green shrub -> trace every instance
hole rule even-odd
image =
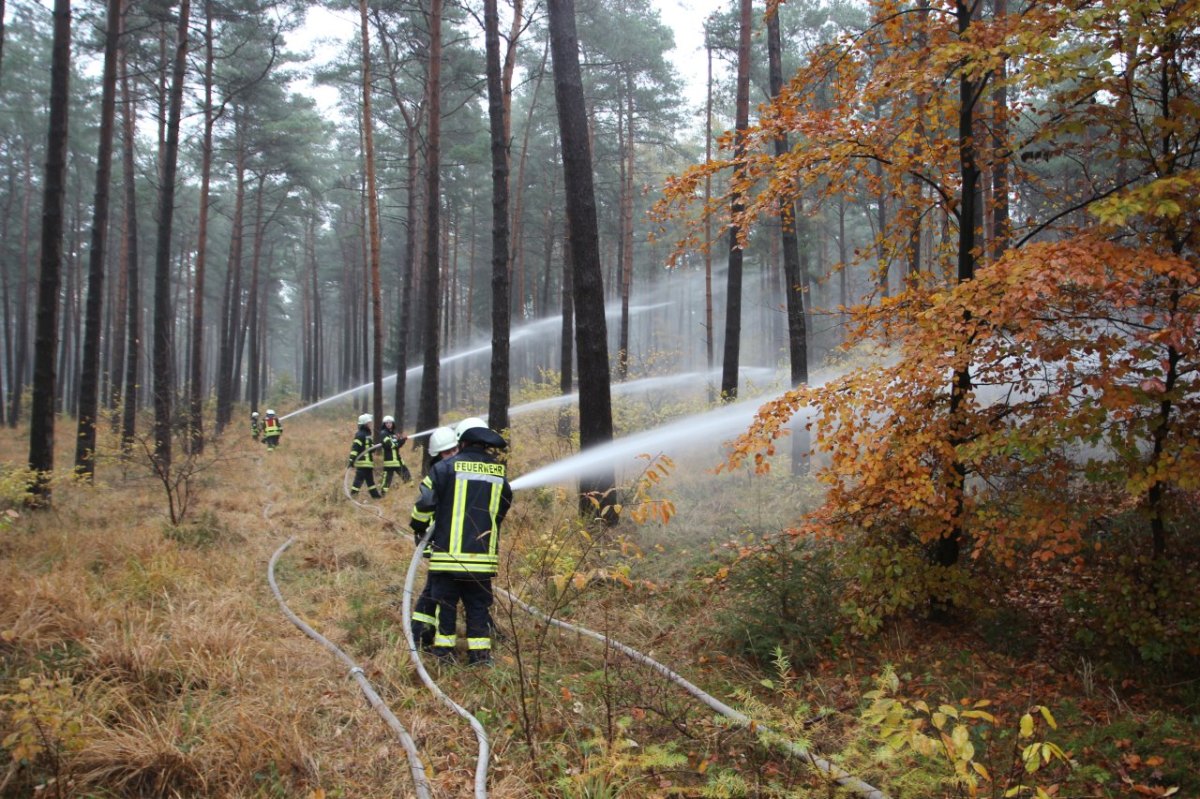
[[[739,558],[727,568],[726,582],[732,601],[720,618],[723,635],[746,653],[762,661],[771,660],[778,648],[794,663],[810,662],[824,649],[837,630],[843,585],[838,573],[831,548],[808,539],[784,533],[770,536],[739,546]]]

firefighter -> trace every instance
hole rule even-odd
[[[271,409],[267,409],[265,418],[263,422],[261,436],[269,451],[275,449],[281,437],[282,431],[282,425],[280,420],[276,416],[275,411]]]
[[[412,624],[413,638],[422,651],[430,651],[433,646],[437,622],[436,604],[432,598],[432,580],[427,578],[425,585],[415,604],[412,615]],[[458,450],[458,441],[454,430],[449,427],[439,427],[432,432],[429,443],[429,451],[432,459],[431,466],[456,454]],[[414,509],[412,525],[415,543],[419,546],[424,534],[429,525],[429,520]],[[428,559],[430,555],[428,548],[423,555]]]
[[[478,419],[467,419],[456,427],[459,449],[458,453],[433,465],[423,481],[412,515],[414,533],[421,536],[432,523],[429,572],[432,598],[436,606],[437,626],[432,653],[444,662],[453,662],[456,637],[456,614],[459,601],[465,606],[468,664],[490,665],[492,642],[490,609],[493,603],[492,580],[499,567],[498,541],[500,527],[512,503],[512,491],[506,476],[506,466],[495,458],[493,450],[506,448],[505,440]]]
[[[352,496],[357,496],[363,485],[367,486],[370,496],[377,499],[382,496],[375,484],[371,425],[373,421],[373,416],[367,412],[358,417],[358,429],[354,438],[347,463],[347,468],[355,468],[355,475],[351,491]]]
[[[394,477],[398,476],[403,482],[407,483],[411,481],[411,472],[402,460],[400,451],[403,444],[407,441],[407,437],[396,432],[394,418],[389,415],[383,417],[380,434],[380,440],[383,456],[384,475],[381,490],[382,494],[386,495],[390,488]]]
[[[260,432],[259,415],[257,411],[252,411],[250,421],[250,428],[252,436],[255,441],[258,441],[260,437]]]

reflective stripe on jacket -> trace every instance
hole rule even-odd
[[[267,417],[263,423],[263,430],[262,435],[267,438],[281,436],[282,426],[278,419],[273,417]]]
[[[398,436],[394,434],[390,434],[384,433],[381,443],[383,454],[383,467],[389,467],[398,468],[404,464],[399,453],[402,445]]]
[[[350,458],[356,468],[374,468],[374,462],[371,453],[371,440],[369,431],[364,428],[360,428],[353,441],[350,453]]]
[[[434,465],[422,483],[412,516],[415,521],[427,521],[433,517],[433,531],[429,547],[431,571],[495,574],[498,568],[498,550],[499,528],[511,505],[513,492],[506,478],[506,467],[484,449],[469,445],[459,453]]]

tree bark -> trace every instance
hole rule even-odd
[[[549,24],[564,173],[564,186],[574,275],[573,300],[576,319],[575,340],[579,373],[580,449],[597,447],[611,441],[613,435],[607,334],[591,151],[580,67],[573,0],[548,0]],[[601,514],[608,522],[615,522],[615,473],[608,467],[580,479],[581,512],[593,514],[592,501],[599,501]]]
[[[154,354],[155,455],[163,466],[169,467],[171,460],[171,425],[173,382],[173,313],[170,292],[170,260],[175,200],[175,192],[184,78],[187,64],[190,0],[180,0],[176,48],[172,74],[163,172],[160,196],[155,272],[154,335]]]
[[[509,162],[506,109],[500,62],[499,24],[497,0],[484,0],[485,41],[492,170],[492,350],[488,420],[492,429],[505,430],[509,427],[510,369],[509,359],[510,331],[509,265],[508,194]]]
[[[69,0],[55,0],[50,87],[49,123],[43,198],[41,244],[41,263],[36,322],[34,375],[32,396],[29,465],[37,474],[30,490],[34,504],[48,505],[50,500],[50,477],[54,464],[54,441],[55,361],[57,346],[57,322],[63,237],[66,165],[68,130],[69,77],[71,66],[71,9]]]
[[[736,221],[730,224],[724,351],[722,373],[722,397],[727,403],[737,398],[740,358],[741,314],[743,259],[743,250],[740,241],[740,227]],[[751,24],[751,0],[740,0],[740,11],[734,154],[735,165],[731,193],[731,216],[735,221],[744,209],[744,188],[739,185],[744,179],[745,169],[741,162],[745,154],[745,132],[748,127]]]
[[[136,422],[141,351],[141,312],[135,163],[134,150],[136,143],[136,110],[122,51],[121,78],[123,121],[123,162],[125,230],[124,253],[127,282],[126,327],[127,344],[125,353],[124,396],[121,431],[122,450],[127,454],[131,451],[136,433]]]
[[[76,471],[90,479],[94,476],[97,414],[99,403],[99,385],[101,332],[104,273],[109,217],[109,202],[117,73],[117,53],[121,24],[121,0],[108,0],[107,4],[100,123],[88,274],[87,312],[82,362],[75,464]]]
[[[383,419],[383,340],[384,332],[382,308],[380,262],[380,241],[378,199],[376,180],[371,103],[371,76],[369,30],[366,0],[360,0],[359,5],[362,43],[363,141],[366,163],[367,197],[367,227],[369,242],[371,308],[373,325],[371,374],[373,386],[372,399],[373,412],[376,419]],[[382,430],[381,422],[375,429]]]
[[[429,20],[428,129],[426,144],[427,191],[426,198],[426,267],[424,276],[423,297],[424,364],[417,422],[419,429],[435,428],[439,421],[439,383],[440,371],[438,334],[439,324],[439,268],[440,203],[439,184],[440,170],[441,64],[442,44],[441,37],[442,15],[442,0],[431,0]],[[428,454],[428,438],[424,438],[427,459]]]

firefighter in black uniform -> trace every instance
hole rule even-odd
[[[412,624],[413,638],[422,651],[428,651],[432,649],[437,628],[437,607],[432,597],[432,580],[427,578],[425,585],[415,604],[412,614]],[[449,427],[439,427],[432,432],[429,443],[429,450],[432,460],[431,466],[456,454],[458,450],[458,441],[454,430]],[[421,524],[417,518],[412,522],[416,545],[420,545],[424,532],[428,527],[428,522]],[[429,559],[430,553],[427,548],[424,554]]]
[[[457,604],[462,601],[465,611],[469,664],[491,664],[491,607],[493,602],[492,581],[499,564],[498,542],[500,526],[512,503],[512,491],[506,476],[506,466],[495,458],[492,450],[506,448],[506,441],[478,419],[468,419],[458,425],[459,453],[434,465],[423,481],[412,515],[413,532],[420,536],[432,522],[433,530],[430,545],[429,579],[438,617],[433,654],[444,661],[454,660]]]
[[[396,432],[394,418],[388,415],[383,417],[380,435],[380,440],[383,456],[384,475],[381,490],[382,494],[386,495],[390,488],[394,477],[399,477],[403,482],[407,483],[411,481],[411,472],[402,460],[400,450],[408,438]]]
[[[281,421],[277,418],[274,410],[268,408],[262,427],[262,438],[268,449],[272,450],[276,448],[282,433],[282,426]]]
[[[256,411],[251,412],[250,426],[252,437],[255,441],[259,441],[260,435],[259,413]]]
[[[372,454],[372,438],[371,425],[373,418],[372,414],[364,413],[358,417],[358,429],[352,444],[346,468],[355,468],[355,477],[350,491],[352,496],[356,497],[364,484],[367,488],[371,497],[378,499],[382,496],[375,484],[374,473],[374,462]]]

